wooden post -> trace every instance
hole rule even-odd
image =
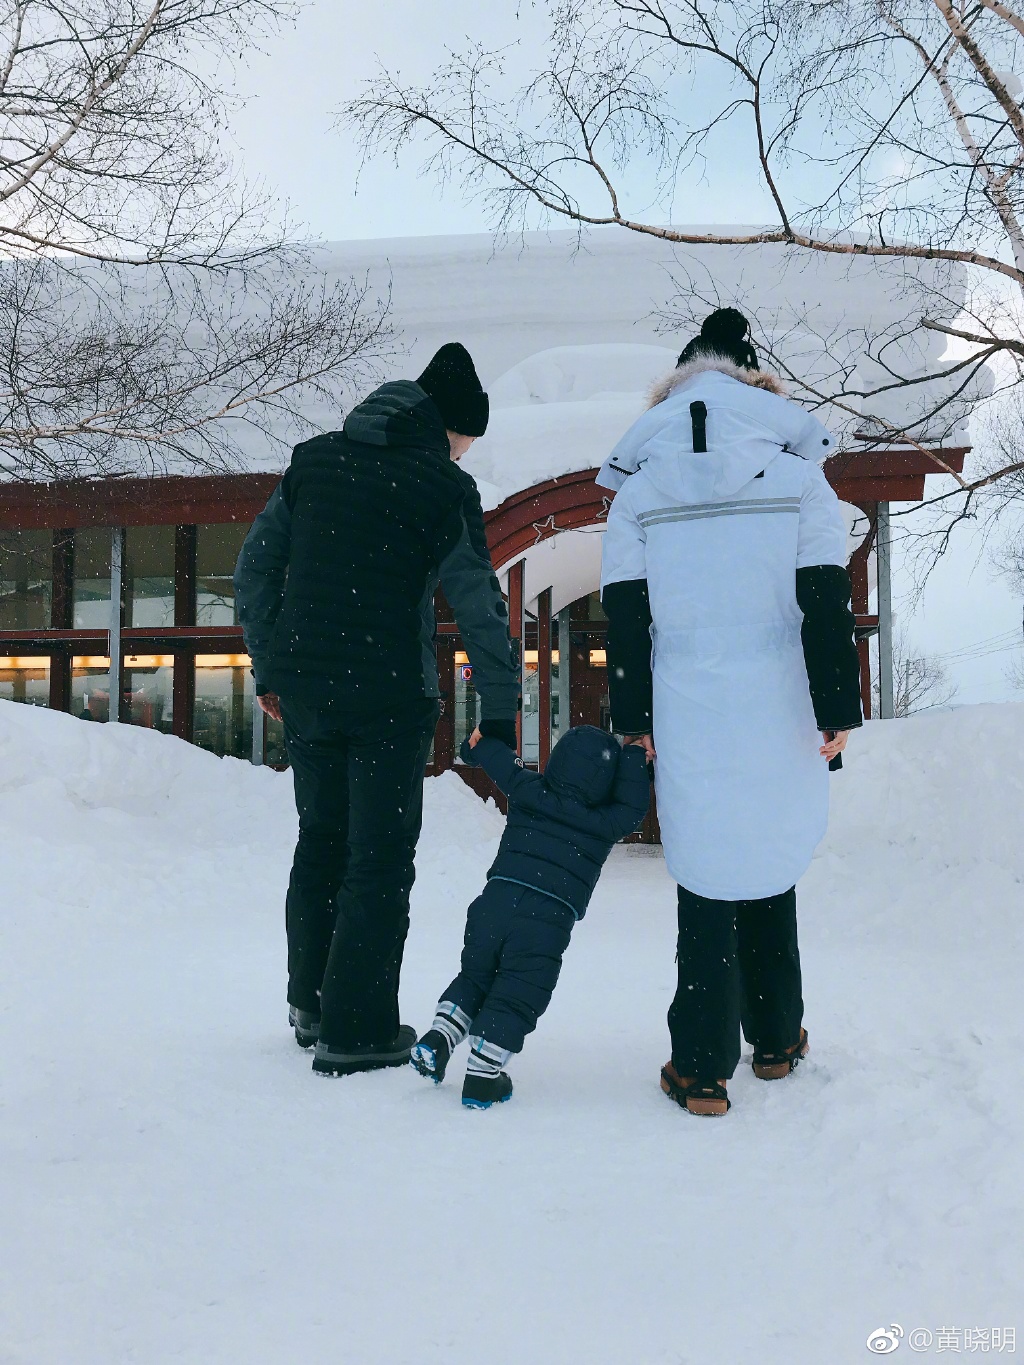
[[[538,768],[543,773],[550,755],[551,747],[552,652],[552,622],[551,613],[552,591],[549,587],[539,595],[537,609],[538,637],[538,709],[539,713]]]
[[[508,579],[509,626],[514,650],[518,650],[520,685],[520,696],[522,697],[525,674],[525,560],[520,560],[510,568]],[[520,705],[516,720],[517,752],[522,753],[522,710]]]
[[[571,726],[571,627],[571,608],[566,606],[558,615],[558,631],[559,667],[558,682],[559,716],[559,740],[563,737]]]
[[[877,592],[879,625],[878,643],[879,649],[879,714],[881,719],[891,719],[894,715],[894,681],[893,677],[894,645],[891,588],[891,541],[890,508],[888,501],[879,501],[877,509],[876,532]]]
[[[123,578],[125,543],[125,528],[116,526],[112,531],[111,548],[111,592],[108,654],[109,658],[109,721],[120,722],[124,713],[123,684],[124,675],[122,641],[123,607]]]
[[[433,767],[435,773],[447,771],[455,765],[455,660],[456,648],[454,638],[441,636],[436,643],[436,653],[442,708],[435,731]]]
[[[869,561],[874,542],[875,508],[870,505],[860,505],[872,528],[850,559],[848,566],[852,592],[852,608],[855,615],[864,617],[869,611]],[[859,656],[862,706],[865,719],[870,719],[872,714],[872,687],[869,639],[857,640],[857,651]]]
[[[174,570],[174,627],[194,627],[196,623],[197,531],[196,525],[177,525],[175,529]],[[187,647],[175,650],[172,689],[173,706],[172,727],[174,735],[191,743],[194,736],[195,686],[195,648]]]
[[[74,548],[74,534],[72,529],[60,529],[53,532],[52,565],[51,629],[64,630],[73,628]],[[50,659],[49,708],[66,712],[70,709],[72,670],[72,650],[64,647],[51,652]]]

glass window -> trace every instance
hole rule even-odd
[[[52,555],[52,531],[14,530],[0,529],[0,629],[10,630],[48,628],[51,621]]]
[[[86,528],[76,530],[74,538],[74,607],[73,624],[76,629],[96,627],[108,629],[111,617],[110,597],[111,587],[111,552],[113,531],[109,528]]]
[[[527,651],[525,660],[522,699],[522,759],[528,764],[537,764],[539,760],[539,670],[536,651]]]
[[[174,626],[175,550],[175,531],[173,526],[129,527],[126,536],[123,593],[125,604],[125,625],[131,627],[151,627]]]
[[[551,717],[552,721],[552,747],[562,735],[562,730],[560,709],[561,689],[559,685],[560,669],[560,651],[556,648],[552,653]]]
[[[107,722],[110,714],[110,663],[108,657],[92,656],[74,656],[72,663],[72,680],[70,713],[84,720]]]
[[[288,765],[288,758],[285,744],[283,723],[266,715],[265,720],[265,747],[264,760],[266,764],[278,767],[284,767]]]
[[[243,654],[231,655],[196,655],[195,709],[194,714],[194,743],[218,755],[229,755],[240,758],[251,758],[254,690],[249,657]]]
[[[131,724],[153,729],[170,734],[173,728],[173,655],[127,655],[124,660],[125,718]]]
[[[0,699],[46,707],[49,702],[49,679],[50,659],[48,655],[38,656],[0,656]]]
[[[249,525],[242,523],[197,526],[197,626],[230,626],[236,624],[233,578],[236,561],[249,529]]]
[[[454,728],[455,732],[454,739],[456,763],[461,761],[459,755],[462,744],[471,734],[479,722],[480,707],[479,696],[474,685],[472,671],[467,654],[463,651],[457,651],[455,657],[454,699],[455,711]]]

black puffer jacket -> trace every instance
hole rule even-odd
[[[553,750],[543,776],[524,767],[513,751],[496,739],[483,738],[472,750],[466,741],[461,750],[464,762],[482,767],[508,798],[508,818],[497,856],[487,878],[509,881],[541,891],[569,906],[581,919],[614,843],[639,827],[649,807],[650,789],[644,749],[635,745],[621,749],[615,737],[591,726],[570,728]]]
[[[518,704],[519,680],[511,650],[507,609],[491,565],[476,483],[452,461],[444,424],[433,400],[415,382],[399,381],[381,386],[350,413],[341,432],[330,432],[296,446],[289,470],[247,536],[235,573],[236,600],[259,691],[278,691],[315,702],[328,697],[354,708],[381,708],[439,694],[434,639],[433,599],[439,580],[460,627],[482,698],[484,720],[513,720]]]

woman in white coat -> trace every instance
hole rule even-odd
[[[597,479],[616,491],[604,540],[601,599],[609,620],[607,648],[613,726],[619,733],[644,736],[655,759],[658,807],[667,866],[679,886],[678,986],[668,1017],[673,1053],[662,1073],[662,1089],[691,1113],[724,1114],[729,1106],[726,1085],[740,1059],[740,1027],[754,1050],[754,1071],[765,1080],[787,1076],[807,1050],[797,938],[795,888],[827,826],[829,768],[862,718],[843,517],[820,465],[835,447],[826,428],[783,394],[778,379],[760,369],[741,313],[728,308],[713,313],[680,357],[677,369],[654,393],[650,410],[622,437]]]

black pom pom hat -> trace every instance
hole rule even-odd
[[[704,319],[699,335],[691,340],[678,357],[677,367],[702,356],[717,356],[730,361],[744,369],[755,370],[760,368],[757,354],[747,338],[749,331],[749,323],[745,316],[735,308],[729,307],[715,310]]]

